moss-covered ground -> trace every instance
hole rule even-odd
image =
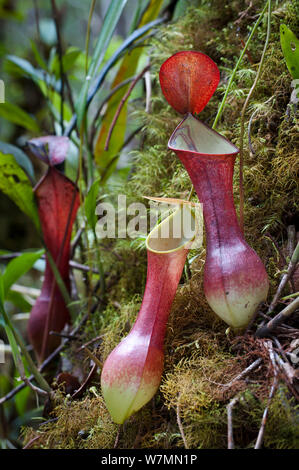
[[[190,253],[189,261],[195,257],[181,280],[169,319],[165,348],[165,368],[159,391],[150,403],[127,421],[119,431],[117,448],[177,448],[185,446],[178,424],[180,418],[187,445],[191,448],[227,448],[227,403],[239,393],[233,416],[235,447],[247,448],[254,446],[273,380],[273,367],[263,340],[254,338],[257,323],[240,336],[226,330],[227,326],[215,317],[204,297],[202,283],[205,252],[204,247],[199,251]],[[290,104],[291,78],[284,61],[279,39],[279,26],[283,22],[299,36],[299,2],[293,1],[273,1],[270,40],[261,77],[247,109],[245,120],[246,133],[244,142],[245,234],[247,240],[263,259],[270,278],[270,301],[276,291],[284,264],[282,255],[287,256],[287,227],[295,223],[298,212],[298,154],[299,142],[298,115]],[[225,1],[212,0],[200,2],[177,21],[160,27],[148,45],[153,83],[150,114],[135,107],[133,117],[143,124],[141,147],[130,155],[134,162],[127,186],[118,189],[131,201],[142,200],[143,195],[186,198],[190,190],[189,177],[175,155],[167,150],[167,142],[180,118],[167,104],[161,93],[158,81],[158,71],[164,60],[177,51],[198,50],[207,54],[220,66],[221,83],[201,117],[208,125],[212,124],[230,75],[250,30],[263,6],[263,2],[256,0],[251,8],[244,0]],[[83,343],[101,334],[99,341],[90,345],[90,349],[102,363],[113,348],[130,330],[140,306],[146,277],[146,252],[144,248],[137,249],[130,239],[112,243],[103,250],[104,265],[110,268],[107,279],[109,303],[99,307],[86,323],[79,342],[64,352],[64,356],[76,364],[76,349]],[[31,447],[58,448],[112,448],[119,429],[111,420],[102,400],[98,374],[78,400],[57,392],[48,422],[37,429],[24,429],[24,443]],[[240,117],[243,104],[255,77],[265,40],[267,15],[264,16],[238,71],[217,129],[238,146],[240,138]],[[294,394],[282,376],[271,404],[264,437],[264,448],[299,448],[299,411]],[[229,387],[223,387],[259,357],[262,364],[252,372]],[[234,192],[237,209],[239,185],[237,160],[235,175]],[[282,336],[279,341],[287,347],[289,339]],[[250,146],[247,130],[250,119]],[[292,292],[288,285],[283,295]],[[88,358],[85,362],[86,371],[90,367]]]

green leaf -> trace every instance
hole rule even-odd
[[[26,362],[27,362],[29,371],[34,375],[35,379],[41,387],[45,390],[49,392],[52,390],[37,368],[27,350],[23,339],[14,326],[13,326],[8,313],[5,311],[4,304],[4,289],[3,276],[0,276],[0,324],[4,327],[11,347],[14,360],[16,367],[19,372],[25,374],[25,370],[21,355],[22,353]]]
[[[128,0],[111,0],[102,25],[100,34],[97,41],[95,48],[88,71],[89,80],[86,79],[81,90],[76,107],[78,124],[80,129],[80,127],[85,114],[86,104],[90,81],[94,76],[101,65],[107,49],[117,24],[124,8]]]
[[[23,366],[18,346],[13,332],[13,328],[4,307],[4,292],[3,279],[0,275],[0,324],[4,327],[9,343],[11,347],[13,358],[16,366],[19,370],[19,366]]]
[[[49,100],[49,104],[52,112],[58,122],[60,120],[61,100],[61,96],[58,92],[51,90],[48,89],[46,83],[39,80],[38,84],[41,90],[45,97]],[[70,108],[66,102],[64,102],[63,109],[64,120],[70,120],[72,116],[72,112]]]
[[[96,209],[97,198],[99,193],[100,184],[100,180],[98,179],[99,180],[95,180],[89,190],[84,203],[85,213],[89,226],[94,230],[97,222]]]
[[[32,219],[38,229],[40,226],[38,213],[31,184],[26,174],[18,164],[13,155],[5,154],[0,151],[0,190],[13,200],[14,203],[26,214]]]
[[[41,257],[45,250],[39,250],[35,252],[29,252],[21,254],[21,255],[9,262],[2,276],[3,286],[3,293],[5,298],[11,286],[23,275],[31,269],[35,262]]]
[[[12,70],[14,70],[19,73],[23,73],[28,77],[30,77],[33,81],[37,81],[38,80],[43,79],[43,71],[35,69],[29,61],[13,55],[8,55],[6,58],[9,66],[10,64],[10,67],[12,63],[15,67],[12,67]]]
[[[0,116],[9,121],[26,129],[35,133],[39,133],[40,130],[36,120],[18,106],[9,102],[5,102],[0,104]]]
[[[62,61],[63,65],[63,69],[64,73],[68,72],[74,65],[78,59],[82,52],[79,48],[74,47],[70,47],[66,52],[63,57]],[[56,78],[60,78],[60,66],[59,57],[56,53],[51,62],[50,67],[51,72],[55,73]]]
[[[37,63],[40,67],[46,71],[47,71],[47,65],[43,58],[42,57],[34,41],[32,40],[30,40],[32,50]]]
[[[23,168],[33,181],[35,178],[33,166],[30,159],[29,158],[22,150],[15,146],[7,143],[5,142],[0,141],[0,152],[7,154],[13,155],[18,164]]]
[[[20,417],[24,417],[25,414],[27,409],[28,403],[29,398],[30,400],[31,393],[31,389],[27,386],[22,390],[17,393],[14,399],[14,403],[16,408],[17,414]]]
[[[111,137],[108,150],[104,150],[109,130],[119,104],[129,87],[129,84],[116,92],[109,100],[108,105],[94,149],[94,153],[95,159],[102,177],[102,181],[107,180],[116,167],[118,159],[117,156],[124,142],[127,128],[127,101],[124,105],[118,117],[116,125]],[[115,77],[111,88],[113,88],[126,79],[134,75],[138,66],[140,58],[145,48],[139,47],[131,51],[128,51],[123,59],[121,64]],[[140,20],[139,28],[154,20],[159,15],[163,2],[162,0],[150,0]]]
[[[26,60],[16,56],[12,55],[8,55],[6,58],[10,73],[17,73],[22,75],[24,74],[28,77],[32,79],[35,83],[39,85],[39,82],[45,82],[46,86],[52,88],[59,93],[61,87],[60,82],[55,79],[55,77],[51,76],[43,70],[38,69],[34,68],[30,62]]]
[[[280,36],[281,46],[288,69],[294,80],[295,79],[299,79],[299,41],[293,32],[285,25],[281,23],[280,28]]]
[[[17,291],[9,290],[6,296],[6,301],[10,302],[18,308],[22,313],[29,312],[31,311],[32,307],[32,306],[20,292],[15,292]]]

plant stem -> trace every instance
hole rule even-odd
[[[110,139],[117,120],[126,101],[130,95],[133,89],[139,80],[145,73],[145,72],[149,70],[150,66],[151,65],[147,65],[136,77],[132,82],[130,86],[120,102],[112,121],[112,122],[109,129],[106,141],[104,150],[108,152]]]
[[[60,33],[59,22],[59,17],[57,8],[55,0],[51,0],[51,4],[52,8],[54,22],[55,24],[57,40],[57,48],[59,60],[60,72],[61,87],[60,94],[61,98],[60,109],[60,118],[61,132],[63,135],[64,129],[64,78],[65,80],[63,65],[63,61],[62,42]]]
[[[257,28],[261,21],[267,8],[268,3],[267,1],[256,22],[251,31],[251,32],[235,66],[231,75],[223,97],[221,102],[218,108],[217,114],[213,123],[212,129],[216,129],[217,124],[225,106],[228,94],[230,90],[235,77],[237,71],[245,53],[251,41],[251,40],[255,33]],[[188,200],[190,200],[194,192],[194,188],[192,184]]]
[[[88,21],[86,38],[85,47],[86,52],[85,69],[85,73],[87,76],[88,70],[88,60],[89,50],[90,34],[90,30],[91,22],[95,6],[96,0],[92,0],[89,13]]]
[[[8,339],[11,346],[14,360],[16,367],[18,370],[23,381],[32,388],[33,388],[26,376],[22,358],[17,346],[19,346],[21,351],[25,358],[28,364],[28,366],[36,381],[39,384],[43,391],[50,392],[51,388],[39,371],[31,358],[21,337],[12,324],[10,319],[7,313],[1,299],[0,301],[0,311],[2,315],[4,320],[5,330],[7,334]]]
[[[234,68],[231,76],[230,77],[226,90],[221,103],[218,109],[216,117],[213,124],[212,128],[215,129],[219,119],[221,115],[226,102],[227,97],[239,66],[255,32],[262,19],[267,7],[268,3],[269,2],[267,2],[257,20],[253,28],[252,29],[247,41]]]
[[[260,78],[265,56],[269,41],[271,29],[271,0],[268,0],[265,6],[265,9],[268,4],[268,10],[267,33],[266,38],[261,58],[254,82],[248,94],[242,109],[241,116],[240,142],[239,177],[240,204],[239,207],[239,221],[241,230],[244,232],[244,197],[243,176],[244,156],[243,152],[244,134],[244,129],[245,125],[244,123],[245,117],[245,113],[250,99],[255,89],[259,79]]]
[[[258,336],[256,337],[266,337],[272,334],[272,333],[275,329],[275,328],[285,321],[289,316],[299,308],[299,297],[298,297],[294,300],[277,315],[264,326],[260,327],[257,331],[256,335]]]

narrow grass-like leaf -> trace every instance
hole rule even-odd
[[[38,133],[40,129],[35,119],[32,117],[18,106],[12,103],[6,102],[0,104],[0,116],[8,121],[20,126],[34,133]]]
[[[165,19],[157,19],[145,25],[132,33],[122,44],[115,52],[112,56],[104,65],[89,90],[86,103],[86,108],[89,106],[98,91],[103,83],[106,76],[118,60],[122,57],[125,52],[137,39],[141,38],[144,34],[155,26],[163,22]],[[65,136],[70,136],[77,123],[77,115],[75,114],[72,118],[67,127],[64,133]]]
[[[8,65],[12,72],[17,72],[22,75],[24,75],[30,78],[39,85],[39,81],[44,82],[47,86],[51,86],[56,92],[60,93],[61,84],[60,80],[56,80],[55,77],[51,77],[48,73],[41,69],[37,69],[28,61],[17,56],[12,55],[8,55],[6,58]]]
[[[104,173],[107,167],[122,147],[125,137],[127,118],[127,103],[124,104],[117,121],[117,131],[111,139],[108,150],[104,150],[106,139],[113,119],[120,101],[125,94],[129,86],[127,85],[114,94],[108,102],[108,106],[94,150],[95,159],[102,175]],[[136,71],[140,57],[143,52],[144,48],[141,47],[129,52],[125,55],[117,74],[114,80],[111,88],[113,88],[126,79],[134,75]],[[141,19],[139,27],[141,27],[155,19],[158,15],[161,9],[163,2],[162,0],[151,0]]]
[[[85,214],[88,223],[90,227],[94,230],[98,219],[97,220],[96,211],[96,205],[99,192],[100,182],[99,180],[95,180],[91,187],[90,188],[84,202]]]
[[[41,388],[49,392],[52,390],[49,385],[38,370],[26,348],[25,344],[22,338],[13,325],[8,314],[7,313],[4,306],[4,293],[3,278],[4,277],[0,276],[0,325],[2,325],[6,331],[7,337],[11,347],[14,360],[16,367],[20,373],[20,375],[25,375],[25,371],[24,366],[22,359],[21,354],[22,353],[27,363],[31,373],[34,375],[35,379]]]
[[[43,70],[47,71],[47,65],[43,58],[42,57],[37,47],[36,43],[32,40],[30,40],[31,48],[37,63]]]
[[[16,161],[13,155],[5,154],[0,151],[0,190],[13,200],[14,203],[26,214],[32,219],[38,229],[40,225],[37,209],[31,184],[26,174]]]
[[[30,312],[31,308],[32,308],[32,304],[28,302],[24,295],[23,295],[19,292],[13,291],[15,290],[11,290],[7,293],[6,298],[6,300],[10,302],[18,308],[22,313],[29,312]]]
[[[62,60],[64,73],[68,72],[75,64],[82,52],[79,48],[75,47],[69,47],[63,56]],[[59,58],[57,54],[56,54],[51,62],[50,69],[55,75],[56,78],[58,79],[60,75],[60,67]]]
[[[18,370],[20,369],[20,366],[23,367],[23,365],[20,354],[18,346],[14,335],[13,330],[8,320],[8,319],[4,306],[2,299],[0,299],[0,324],[4,327],[9,343],[10,344],[13,357],[15,364]]]
[[[37,83],[45,97],[49,100],[49,106],[53,115],[58,122],[60,121],[61,100],[61,96],[60,93],[54,90],[49,90],[49,89],[46,83],[40,80]],[[63,106],[63,110],[64,120],[68,121],[69,120],[70,120],[72,116],[72,112],[68,104],[64,101]]]
[[[86,105],[90,81],[94,76],[101,65],[106,51],[123,10],[128,0],[111,0],[101,28],[101,32],[98,38],[88,71],[88,80],[85,81],[80,93],[77,106],[76,107],[78,119],[78,125],[80,126],[85,115]]]

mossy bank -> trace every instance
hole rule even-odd
[[[263,341],[253,338],[254,328],[240,337],[226,331],[226,325],[216,318],[205,301],[202,285],[205,252],[203,247],[199,252],[192,251],[174,302],[168,326],[165,350],[166,356],[164,373],[159,391],[151,402],[127,421],[120,430],[117,442],[117,448],[176,448],[185,447],[178,423],[182,425],[185,441],[190,448],[227,448],[227,403],[239,393],[239,399],[234,409],[235,447],[249,448],[254,446],[273,379],[273,368]],[[246,112],[244,152],[245,218],[245,237],[264,261],[271,283],[269,300],[277,288],[283,263],[280,252],[286,254],[287,226],[295,224],[298,213],[298,114],[290,103],[291,79],[280,48],[279,27],[282,22],[299,35],[299,1],[273,1],[270,39],[261,76]],[[158,81],[158,71],[164,60],[177,51],[198,50],[207,54],[220,66],[221,83],[201,117],[208,125],[212,124],[231,73],[252,27],[264,5],[260,0],[252,3],[238,0],[230,2],[202,1],[177,20],[160,27],[148,45],[153,86],[150,112],[135,108],[132,116],[143,124],[141,147],[132,152],[133,166],[127,184],[118,190],[130,200],[143,200],[142,195],[187,198],[191,185],[188,175],[175,155],[167,150],[167,142],[180,118],[167,104],[161,93]],[[100,307],[89,319],[82,334],[82,342],[101,335],[98,343],[90,346],[101,364],[115,346],[130,330],[139,308],[146,277],[146,251],[129,240],[123,240],[109,245],[109,250],[103,250],[104,266],[108,273],[109,303]],[[87,387],[82,398],[74,400],[58,392],[53,404],[49,423],[24,430],[24,443],[37,448],[112,448],[115,442],[119,427],[112,423],[101,396],[99,376],[95,376],[93,388]],[[255,77],[266,36],[267,18],[266,13],[239,68],[217,130],[238,146],[240,138],[240,116],[244,102]],[[264,441],[264,448],[299,448],[299,409],[291,392],[281,380],[270,406]],[[254,372],[226,387],[228,383],[257,358],[264,359]],[[63,354],[75,364],[78,343]],[[234,190],[237,209],[239,187],[238,168],[236,163]]]

